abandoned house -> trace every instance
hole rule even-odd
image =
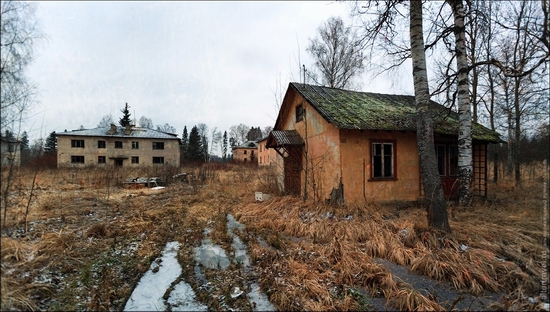
[[[11,166],[9,165],[20,166],[21,164],[21,142],[15,139],[7,138],[2,136],[0,142],[0,146],[1,166]]]
[[[268,166],[275,165],[276,163],[277,154],[275,150],[266,148],[267,138],[269,137],[265,137],[258,141],[258,165],[261,166]]]
[[[58,167],[69,166],[142,166],[167,165],[180,167],[180,141],[176,134],[167,133],[147,128],[138,128],[131,126],[119,127],[111,123],[111,127],[79,130],[57,133],[57,157]]]
[[[318,200],[334,199],[334,194],[342,194],[338,197],[348,203],[359,202],[413,201],[422,197],[418,154],[416,138],[415,96],[381,94],[351,91],[297,83],[290,83],[284,97],[274,129],[267,138],[266,147],[275,149],[278,155],[279,184],[283,186],[286,193],[306,196]],[[432,101],[434,124],[434,138],[439,170],[446,198],[455,198],[458,157],[457,135],[458,131],[458,117],[456,113]],[[476,195],[487,196],[487,144],[502,142],[497,133],[479,124],[472,124],[473,150],[473,190]]]
[[[257,157],[258,143],[254,141],[248,141],[238,146],[232,148],[232,153],[234,162],[235,161],[240,161],[244,162],[257,161]]]

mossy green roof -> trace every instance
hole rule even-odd
[[[290,83],[290,87],[294,89],[306,99],[310,105],[316,109],[318,113],[330,123],[339,129],[416,131],[416,105],[414,96],[383,94],[353,91],[296,83]],[[431,100],[431,110],[433,114],[435,133],[454,136],[458,134],[458,114]],[[477,123],[472,123],[472,138],[476,140],[497,143],[502,141],[497,133]]]

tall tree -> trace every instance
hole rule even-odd
[[[338,17],[330,17],[323,25],[318,28],[318,37],[311,39],[307,50],[311,55],[315,61],[315,67],[320,73],[320,84],[334,88],[353,88],[351,83],[353,78],[358,76],[363,71],[364,67],[363,63],[365,59],[362,50],[358,36],[350,26],[346,27],[342,19]]]
[[[25,131],[24,130],[21,136],[20,142],[21,152],[20,150],[21,156],[21,162],[22,164],[26,164],[29,162],[30,158],[30,145],[27,132]]]
[[[114,123],[113,118],[111,114],[107,114],[109,115],[104,115],[98,124],[97,127],[100,128],[110,127],[110,125]]]
[[[186,126],[184,126],[181,142],[182,154],[184,158],[187,158],[187,154],[189,142],[188,133]]]
[[[428,224],[435,228],[449,232],[451,231],[446,208],[446,202],[441,184],[441,179],[437,167],[437,162],[435,152],[433,133],[433,122],[429,106],[430,100],[430,96],[426,66],[425,54],[424,49],[422,4],[421,0],[412,0],[410,3],[410,33],[411,53],[413,65],[413,75],[415,94],[417,117],[417,142],[420,161],[420,173],[427,206]]]
[[[228,144],[228,140],[227,131],[224,131],[223,135],[222,144],[222,160],[225,162],[227,159]]]
[[[261,139],[262,137],[262,132],[260,128],[261,127],[254,128],[256,127],[251,127],[246,136],[248,141],[257,141]]]
[[[49,136],[46,138],[45,143],[44,149],[45,153],[50,154],[55,154],[57,150],[57,137],[55,131],[52,131]]]
[[[123,127],[126,127],[127,125],[131,125],[131,119],[130,117],[131,115],[129,111],[130,106],[129,106],[127,102],[125,105],[125,108],[120,111],[123,113],[123,117],[119,120],[119,124]]]
[[[0,130],[6,129],[15,121],[22,119],[24,114],[34,104],[37,86],[28,79],[26,74],[26,70],[35,57],[35,44],[45,37],[41,31],[37,20],[35,16],[36,3],[31,3],[20,1],[9,0],[0,2],[0,34],[1,40],[0,83],[1,86],[0,91]]]
[[[430,97],[426,66],[425,47],[423,29],[423,13],[421,0],[412,0],[408,2],[409,18],[408,28],[409,32],[409,46],[404,46],[400,40],[394,40],[399,33],[396,29],[398,24],[396,17],[407,15],[403,8],[408,3],[398,0],[390,0],[382,2],[369,2],[358,4],[354,10],[358,13],[377,13],[367,15],[372,18],[363,22],[365,33],[365,42],[369,43],[371,47],[379,47],[385,55],[392,58],[387,70],[403,63],[407,58],[412,57],[413,66],[413,76],[417,115],[417,142],[418,146],[420,171],[427,212],[428,226],[447,232],[451,231],[449,224],[446,203],[441,184],[441,179],[437,169],[437,163],[433,138],[433,124],[432,113],[430,109]]]
[[[250,128],[246,125],[241,123],[242,124],[230,126],[230,129],[229,136],[234,139],[233,141],[235,145],[236,146],[240,145],[246,142],[246,137]]]
[[[468,56],[466,52],[466,47],[465,24],[464,25],[465,13],[462,0],[446,0],[451,7],[454,19],[454,23],[455,47],[454,54],[456,58],[457,78],[457,95],[459,119],[458,148],[458,169],[459,173],[458,184],[458,191],[459,205],[463,207],[468,207],[472,205],[472,196],[471,187],[473,175],[472,138],[471,134],[472,124],[470,100],[469,87],[469,69]]]
[[[151,119],[144,116],[142,116],[139,120],[139,125],[141,128],[154,129],[154,125]]]
[[[188,156],[187,158],[192,161],[204,161],[204,149],[202,145],[202,138],[199,133],[197,126],[193,126],[189,134],[189,142],[187,154]]]

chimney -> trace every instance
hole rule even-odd
[[[126,135],[130,135],[131,134],[133,125],[132,125],[128,123],[128,124],[125,125],[125,130],[124,134]]]
[[[111,123],[110,126],[109,134],[110,133],[112,135],[116,134],[117,130],[117,128],[115,124]]]

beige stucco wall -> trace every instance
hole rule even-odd
[[[250,162],[251,160],[251,155],[253,155],[253,161],[257,162],[259,160],[257,159],[258,155],[257,148],[249,148],[237,147],[232,150],[233,158],[233,160],[237,161]]]
[[[258,142],[258,164],[261,166],[273,166],[276,164],[277,152],[273,149],[266,149],[267,138],[263,140]]]
[[[282,128],[276,130],[294,130],[298,131],[305,142],[302,164],[303,168],[301,177],[302,191],[303,196],[303,186],[307,183],[308,197],[317,200],[323,200],[330,197],[330,193],[332,189],[338,187],[341,175],[340,160],[339,133],[338,129],[325,121],[318,112],[299,96],[294,96],[289,106],[286,107],[287,111],[286,118],[281,122]],[[304,106],[304,119],[296,123],[295,113],[295,109],[300,104]],[[279,171],[282,176],[283,173],[283,164],[281,159],[278,165]],[[307,167],[307,182],[306,179],[306,165]]]
[[[342,158],[342,178],[344,186],[344,193],[346,202],[377,202],[406,200],[407,201],[417,200],[420,195],[420,178],[416,134],[412,132],[389,131],[378,131],[340,130],[340,135]],[[380,180],[372,179],[371,154],[371,144],[373,140],[394,140],[394,145],[396,157],[396,180]]]
[[[143,166],[162,165],[160,164],[153,164],[153,157],[164,157],[164,165],[176,166],[179,167],[180,161],[180,156],[179,141],[175,140],[144,138],[122,137],[102,137],[80,136],[69,136],[57,135],[58,149],[57,156],[58,167],[69,166],[110,166],[114,165],[114,160],[109,157],[127,157],[123,162],[123,167],[128,166]],[[84,148],[75,148],[71,147],[71,140],[85,140]],[[71,163],[71,156],[84,156],[85,164],[75,164]],[[164,150],[153,150],[152,145],[153,142],[164,142]],[[123,149],[114,149],[115,141],[123,141]],[[98,164],[98,156],[106,156],[106,164]],[[131,164],[131,156],[139,156],[139,164]],[[106,148],[98,148],[98,140],[106,141]],[[132,142],[139,142],[139,149],[132,149]]]

